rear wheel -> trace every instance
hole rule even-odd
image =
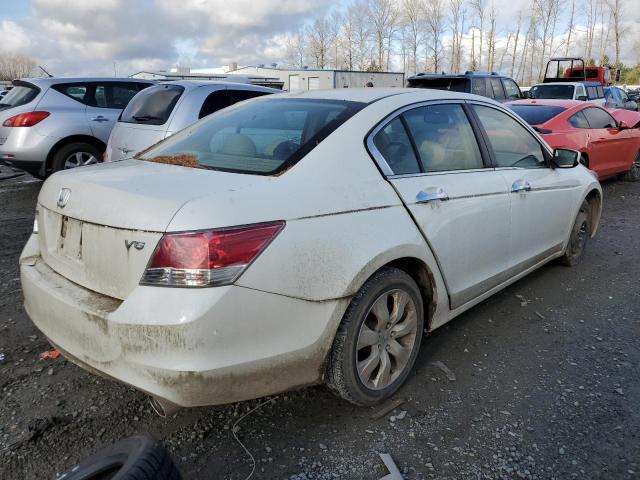
[[[584,201],[581,206],[573,226],[565,253],[561,260],[564,265],[571,266],[576,266],[582,259],[586,246],[588,242],[591,230],[590,221],[590,206],[588,202]]]
[[[357,293],[351,302],[337,332],[329,362],[327,375],[329,387],[346,400],[357,405],[371,405],[387,399],[397,391],[406,380],[414,364],[420,347],[424,322],[423,317],[424,308],[419,288],[411,277],[402,270],[386,267],[374,274]]]
[[[630,169],[623,176],[623,180],[630,181],[634,182],[640,180],[640,153],[639,151]]]
[[[84,142],[78,142],[76,143],[71,143],[60,148],[54,155],[52,163],[52,174],[61,170],[96,164],[101,161],[101,152],[92,144]]]

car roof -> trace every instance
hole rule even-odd
[[[449,99],[481,99],[486,102],[487,98],[465,93],[433,89],[411,88],[346,88],[342,89],[314,90],[299,92],[286,93],[278,97],[317,99],[336,100],[352,101],[364,103],[371,103],[386,97],[411,94],[415,95],[419,94],[422,100],[426,101],[430,100]]]
[[[574,86],[578,85],[589,86],[602,86],[599,82],[587,81],[574,81],[572,82],[551,82],[539,83],[532,86],[532,87],[550,85],[570,85]]]
[[[511,78],[496,72],[476,72],[468,71],[468,72],[456,74],[447,74],[443,73],[439,74],[435,73],[421,73],[408,77],[408,80],[433,79],[439,79],[458,78],[462,79],[491,77],[492,78]]]
[[[266,87],[249,83],[233,81],[213,80],[184,80],[167,80],[156,83],[158,85],[177,85],[181,86],[187,90],[203,87],[212,87],[217,86],[222,87],[232,85],[236,87],[240,86],[244,89],[249,89],[258,91],[273,92],[273,93],[282,92],[282,90]]]
[[[21,81],[27,82],[41,87],[65,83],[97,82],[106,81],[112,82],[143,83],[152,84],[156,83],[152,81],[125,77],[36,77],[32,78],[18,79]]]
[[[515,100],[507,103],[507,105],[518,105],[541,106],[549,106],[562,107],[567,109],[575,107],[587,105],[592,106],[596,104],[590,104],[586,102],[578,100],[571,100],[549,99],[524,99],[522,100]]]

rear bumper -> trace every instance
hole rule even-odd
[[[69,281],[54,271],[38,256],[22,256],[20,268],[26,311],[36,326],[70,359],[82,367],[121,381],[149,394],[185,407],[226,403],[264,396],[321,381],[324,362],[348,300],[311,302],[235,286],[204,289],[182,289],[139,287],[124,302],[88,290]]]
[[[3,128],[1,135],[3,135],[0,145],[0,161],[9,165],[24,169],[30,173],[39,174],[44,173],[44,166],[48,155],[57,140],[56,138],[43,135],[38,132],[37,128],[33,127],[16,127],[14,128]]]

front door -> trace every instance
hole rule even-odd
[[[548,161],[549,153],[537,138],[521,123],[503,111],[488,105],[473,104],[473,108],[488,139],[494,164],[497,170],[504,178],[510,192],[511,203],[510,242],[508,253],[510,275],[515,275],[562,251],[574,218],[573,206],[577,203],[575,197],[580,194],[580,183],[574,179],[570,169],[552,169]]]
[[[416,222],[437,260],[448,290],[451,309],[457,308],[499,284],[508,262],[504,254],[509,245],[509,196],[504,179],[501,174],[488,166],[465,106],[459,102],[419,105],[400,114],[374,132],[375,155],[384,159],[390,172],[389,179]]]
[[[90,128],[94,136],[106,144],[113,128],[121,112],[126,106],[131,99],[140,89],[139,85],[135,83],[119,82],[105,82],[92,84],[90,88],[92,93],[86,109],[86,117]]]

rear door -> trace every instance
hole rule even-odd
[[[488,139],[492,160],[498,173],[503,176],[509,189],[511,198],[509,248],[504,250],[507,254],[511,276],[517,274],[561,251],[568,232],[569,225],[573,220],[574,197],[580,185],[572,176],[570,169],[551,169],[547,160],[550,154],[530,129],[510,114],[491,105],[474,103],[473,110]]]
[[[130,100],[137,94],[140,89],[139,84],[134,82],[97,82],[89,85],[89,90],[87,99],[86,117],[94,136],[102,141],[106,144],[109,138],[111,132],[121,112],[127,105]]]
[[[388,179],[396,190],[418,225],[437,259],[448,289],[452,310],[459,307],[500,283],[507,265],[504,253],[509,245],[509,198],[504,178],[485,163],[486,155],[483,142],[479,142],[465,105],[455,102],[439,102],[412,106],[379,126],[372,132],[368,144],[369,148],[388,175]]]

